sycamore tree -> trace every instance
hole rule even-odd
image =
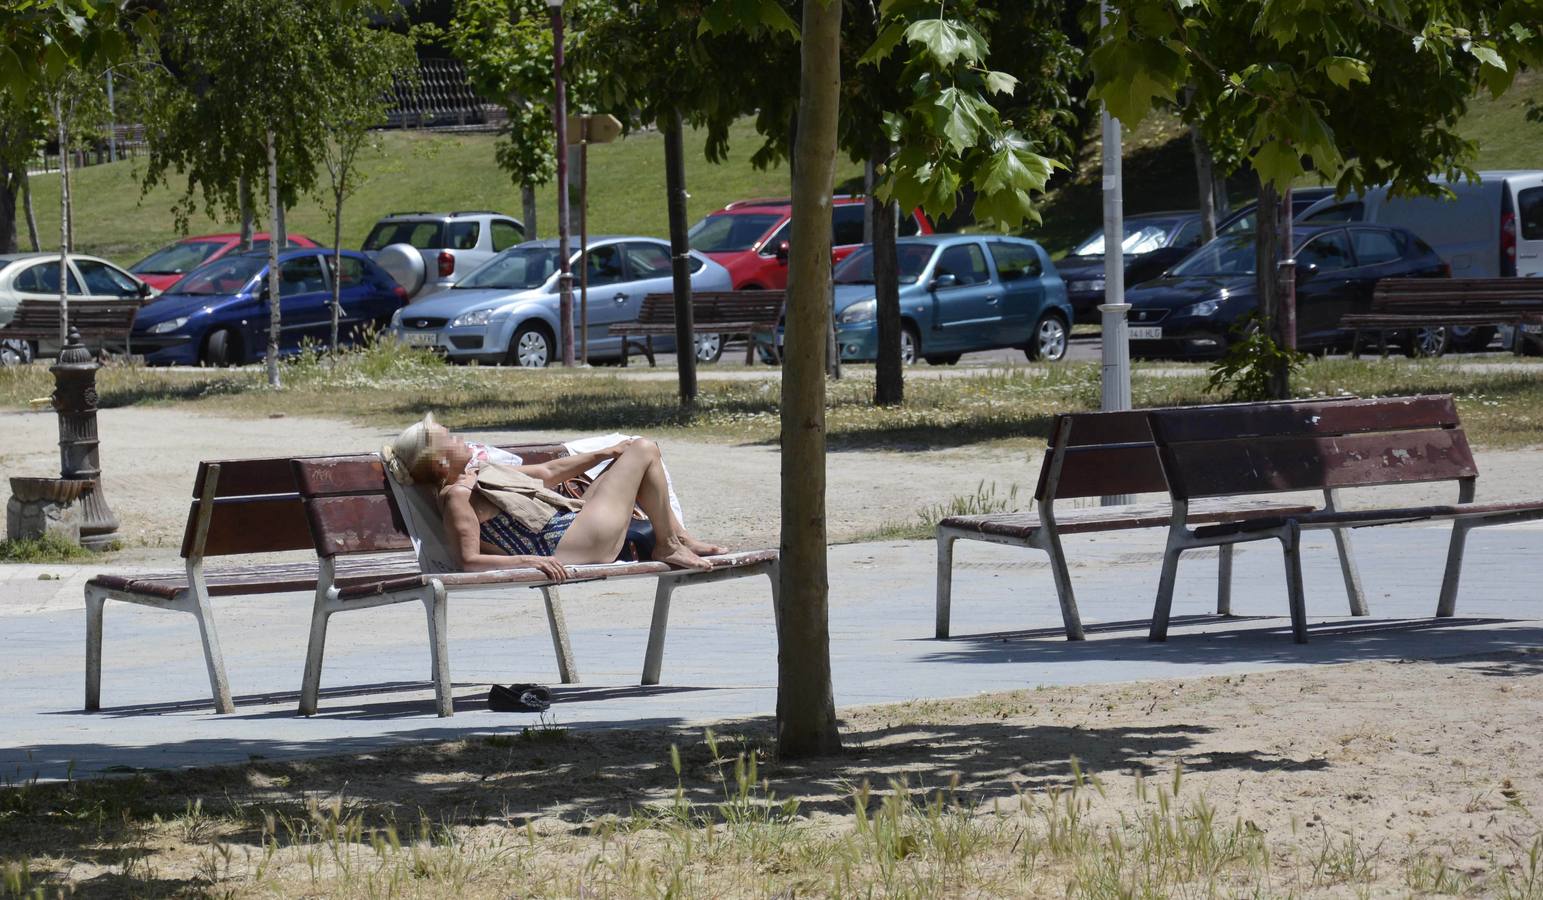
[[[1203,128],[1234,129],[1242,141],[1242,156],[1258,175],[1261,190],[1258,268],[1261,323],[1220,371],[1240,374],[1239,384],[1265,385],[1270,396],[1285,397],[1294,341],[1290,295],[1281,309],[1275,268],[1279,258],[1276,198],[1298,178],[1313,173],[1333,183],[1341,195],[1386,183],[1395,194],[1441,194],[1446,190],[1430,176],[1472,178],[1475,145],[1456,130],[1471,98],[1482,89],[1497,97],[1509,88],[1519,67],[1543,65],[1543,3],[1538,0],[1110,0],[1108,20],[1091,55],[1097,98],[1131,128],[1158,104],[1173,103],[1186,85],[1193,90],[1187,105]]]

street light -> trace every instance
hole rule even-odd
[[[567,184],[568,171],[567,158],[567,108],[564,75],[564,27],[562,10],[563,0],[547,0],[554,40],[554,111],[556,135],[556,162],[558,237],[561,350],[563,366],[574,366],[573,298],[570,256],[570,217]]]

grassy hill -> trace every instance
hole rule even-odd
[[[345,210],[344,247],[358,247],[374,220],[390,211],[489,208],[520,215],[519,192],[495,165],[492,136],[385,132],[382,153],[364,163],[368,178]],[[80,170],[75,179],[78,248],[128,264],[177,237],[170,210],[180,192],[163,188],[140,197],[141,162],[134,160]],[[662,136],[643,132],[608,146],[592,147],[590,159],[590,233],[666,234]],[[1124,170],[1126,181],[1125,210],[1133,213],[1194,207],[1195,184],[1187,134],[1173,117],[1152,117],[1126,136]],[[1543,125],[1524,121],[1526,99],[1543,100],[1543,73],[1523,73],[1516,88],[1500,101],[1476,99],[1461,131],[1479,144],[1478,168],[1543,168]],[[687,133],[687,147],[697,149],[687,160],[688,216],[693,220],[737,198],[788,195],[787,168],[757,171],[747,161],[759,142],[748,119],[733,128],[729,161],[712,166],[699,153],[705,134]],[[1100,145],[1096,138],[1086,146],[1076,176],[1047,196],[1041,208],[1045,224],[1030,231],[1054,252],[1063,252],[1100,224]],[[58,239],[58,177],[49,175],[34,179],[35,206],[45,247]],[[290,211],[290,228],[330,244],[333,227],[322,204],[312,200]],[[549,187],[539,193],[539,227],[544,235],[554,233],[556,193]],[[234,230],[234,224],[198,217],[190,225],[193,233]],[[837,182],[860,177],[860,168],[843,160],[837,174]],[[1252,189],[1245,177],[1232,185],[1235,202],[1248,198]]]
[[[521,217],[519,191],[493,161],[495,140],[491,135],[385,132],[382,153],[363,164],[367,179],[344,209],[343,247],[357,248],[377,218],[394,210],[493,209]],[[181,191],[162,188],[140,197],[143,160],[131,160],[77,170],[74,179],[77,248],[128,264],[178,237],[170,210]],[[657,132],[635,134],[611,145],[590,148],[590,233],[667,234],[663,140]],[[751,121],[745,120],[731,130],[731,158],[722,165],[709,164],[700,152],[706,133],[687,132],[688,217],[693,220],[733,200],[761,196],[788,196],[788,170],[784,167],[758,172],[747,161],[759,143]],[[58,177],[52,174],[34,177],[34,202],[43,245],[58,245]],[[289,212],[289,228],[330,244],[333,228],[323,203],[311,199]],[[550,186],[538,192],[538,226],[543,236],[555,234],[555,190]],[[197,216],[189,225],[193,234],[235,230],[235,223]],[[844,164],[838,168],[837,180],[860,175],[860,167]]]

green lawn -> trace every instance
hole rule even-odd
[[[345,210],[344,247],[357,248],[378,216],[397,210],[492,209],[521,216],[519,190],[494,163],[495,137],[481,134],[446,135],[417,132],[384,132],[382,153],[366,162],[367,179]],[[181,189],[159,189],[140,197],[143,158],[80,170],[72,184],[76,194],[76,240],[78,248],[128,265],[177,236],[171,209]],[[592,147],[589,164],[591,233],[667,234],[663,140],[657,132],[636,133],[613,145]],[[713,166],[700,154],[706,132],[687,133],[688,216],[693,220],[733,200],[759,196],[788,196],[787,167],[758,172],[748,161],[759,142],[752,123],[746,119],[732,128],[730,160]],[[48,174],[34,179],[34,201],[44,246],[56,246],[58,230],[58,177]],[[323,204],[310,199],[289,213],[290,229],[331,244],[332,225]],[[546,236],[555,233],[555,192],[550,185],[539,193],[538,227]],[[200,217],[190,223],[191,234],[235,230],[235,223]],[[837,172],[838,180],[860,175],[860,168],[844,162]]]

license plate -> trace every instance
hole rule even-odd
[[[436,332],[403,332],[403,343],[410,346],[433,346],[437,344],[438,336]]]
[[[1543,324],[1523,324],[1521,327],[1522,332],[1528,334],[1543,334]]]
[[[1129,338],[1133,340],[1158,340],[1162,339],[1162,327],[1129,327]]]

